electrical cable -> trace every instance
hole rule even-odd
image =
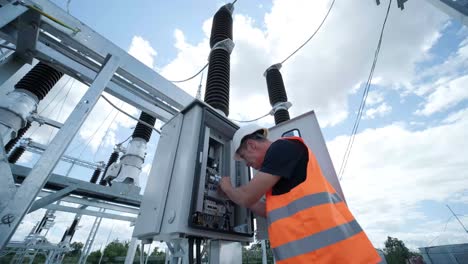
[[[75,34],[81,31],[79,28],[74,28],[68,25],[62,21],[46,13],[37,7],[32,5],[26,4],[20,1],[19,3],[24,6],[35,11],[51,20],[56,23],[68,29],[72,30]]]
[[[445,226],[442,232],[432,240],[431,241],[428,245],[427,247],[428,247],[438,238],[445,232],[449,222],[450,222],[450,221],[454,216],[455,215],[451,215],[447,220],[445,224]],[[462,215],[456,214],[458,215],[456,216],[464,216]]]
[[[73,84],[69,86],[69,88],[66,95],[65,94],[65,99],[63,101],[58,113],[57,117],[57,121],[60,122],[60,116],[61,118],[63,108],[68,98],[70,91],[72,90]]]
[[[62,90],[72,79],[71,76],[63,85],[61,89],[56,93],[55,92],[54,98],[52,98],[49,102],[37,115],[39,115],[39,116],[48,108],[52,105],[52,103],[58,96]],[[38,131],[41,126],[41,124],[40,124],[26,137],[30,138]],[[58,106],[57,105],[53,108],[54,109],[56,109],[54,108]],[[72,83],[71,85],[73,85]]]
[[[37,114],[39,115],[43,113],[51,104],[58,96],[60,93],[60,91],[55,94],[54,98],[51,99],[44,109],[43,109]],[[61,90],[71,81],[73,81],[72,84],[69,85],[72,86],[74,81],[75,81],[74,79],[70,77],[64,84],[61,89]]]
[[[38,114],[39,115],[41,115],[54,101],[58,96],[62,90],[72,79],[71,76],[64,84],[62,87],[54,96],[48,103]],[[30,133],[27,137],[30,138],[36,133],[41,126],[40,123],[35,129],[35,130]]]
[[[320,24],[313,34],[300,46],[292,53],[281,62],[281,64],[283,64],[291,57],[301,49],[315,36],[322,26],[326,20],[331,11],[334,5],[335,1],[336,0],[333,0],[325,16]]]
[[[174,81],[175,80],[167,80],[174,83],[180,83],[188,81],[194,78],[199,75],[199,74],[203,72],[203,71],[208,65],[208,63],[206,63],[201,70],[200,70],[194,75],[186,79]]]
[[[94,138],[97,134],[98,130],[99,131],[101,127],[100,125],[93,133],[89,138],[87,141],[85,145],[81,151],[78,156],[78,158],[81,158],[82,155],[88,146],[89,144]],[[112,110],[111,110],[104,120],[103,123],[105,123],[107,119],[111,116],[112,112]]]
[[[348,161],[357,131],[358,130],[363,111],[365,107],[366,101],[372,80],[382,42],[384,31],[388,17],[391,6],[392,0],[389,0],[389,4],[387,9],[385,18],[382,26],[378,43],[374,56],[374,60],[364,89],[363,94],[359,108],[353,127],[351,134],[340,168],[338,175],[339,175],[339,180],[341,181]]]
[[[16,51],[16,48],[8,46],[9,45],[0,44],[0,48],[3,48],[8,49],[14,51]]]
[[[112,106],[122,113],[129,117],[129,118],[133,119],[138,122],[152,129],[158,133],[159,134],[161,134],[161,132],[153,126],[139,119],[134,117],[126,112],[115,105],[108,99],[103,95],[100,96]]]
[[[104,141],[107,136],[107,135],[110,130],[111,125],[112,125],[116,118],[120,113],[121,112],[117,111],[112,120],[109,124],[104,135],[101,140],[99,145],[93,157],[93,161],[96,162],[96,158],[97,154],[99,151]],[[121,108],[123,105],[123,101],[120,106]]]
[[[128,141],[131,137],[132,139],[132,135],[130,135],[130,136],[125,139],[125,140],[121,142],[116,144],[117,145],[121,145]]]
[[[69,88],[62,102],[62,104],[58,112],[57,118],[57,122],[61,114],[63,107],[65,104],[69,94],[73,86],[73,83]],[[47,142],[47,144],[49,144],[52,138],[53,133],[54,129],[53,127],[49,127],[51,128],[51,132],[49,138]],[[53,108],[55,109],[58,105],[58,104]]]
[[[94,132],[92,134],[86,141],[86,143],[85,145],[81,151],[78,157],[79,158],[80,158],[84,151],[95,136],[102,126],[98,126]],[[112,113],[114,109],[112,109],[107,115],[102,123],[103,124],[106,122]],[[73,150],[68,151],[69,154],[75,151],[81,147],[81,144],[77,143],[79,144],[72,149]],[[111,123],[109,126],[111,125],[114,119],[111,122]]]
[[[261,119],[271,114],[270,113],[270,112],[266,114],[257,118],[250,120],[240,120],[230,119],[230,120],[241,123],[247,123],[256,121]]]

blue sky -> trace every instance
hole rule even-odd
[[[448,204],[460,215],[463,222],[468,225],[468,168],[466,133],[468,126],[468,92],[465,88],[468,84],[468,29],[422,0],[414,0],[407,3],[404,12],[392,6],[368,101],[342,184],[349,205],[376,247],[382,247],[386,236],[397,236],[413,248],[428,245],[432,240],[432,245],[468,242],[466,235],[455,220],[449,222],[446,230],[442,232],[450,213],[444,204]],[[376,6],[374,0],[359,4],[337,1],[334,9],[318,35],[303,49],[283,65],[282,73],[289,99],[293,104],[290,112],[293,117],[310,110],[315,110],[336,169],[339,169],[370,67],[388,2]],[[70,13],[168,79],[184,79],[205,65],[209,51],[208,40],[212,16],[224,1],[140,1],[136,4],[128,1],[71,1]],[[252,119],[270,111],[263,71],[271,65],[282,60],[310,35],[323,17],[331,1],[289,1],[279,0],[270,2],[238,0],[234,14],[234,41],[236,46],[231,57],[231,119]],[[116,112],[104,102],[100,102],[96,111],[81,130],[68,152],[76,146],[84,146],[91,139],[87,147],[78,147],[72,154],[88,160],[107,160],[114,144],[123,141],[131,133],[134,122],[119,115],[110,126],[111,121]],[[64,114],[58,118],[63,121],[86,88],[78,84],[67,97],[67,78],[63,78],[42,104],[42,110],[58,92],[63,104],[52,102],[46,113],[56,118],[60,108]],[[103,243],[114,224],[123,232],[113,231],[112,237],[128,240],[131,229],[126,222],[105,225],[99,234],[96,246]],[[59,239],[71,216],[59,215],[59,222],[50,233],[50,240]],[[148,148],[148,156],[142,178],[143,187],[158,139],[154,134]],[[15,238],[20,238],[40,214],[29,215]],[[92,171],[74,168],[69,176],[84,179],[91,177]],[[194,95],[200,79],[196,78],[191,82],[180,84],[181,88]],[[90,225],[85,222],[75,236],[77,240],[85,240]],[[45,143],[50,132],[42,128],[34,136]],[[262,125],[273,126],[273,117],[268,117],[259,121]],[[24,157],[21,163],[34,164],[35,156]],[[64,174],[69,165],[60,163],[56,171]],[[133,116],[138,116],[139,110],[123,105]],[[66,0],[55,0],[56,5],[66,8]]]

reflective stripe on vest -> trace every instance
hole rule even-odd
[[[353,236],[363,231],[355,219],[352,221],[335,227],[309,236],[298,240],[293,241],[275,248],[273,251],[276,260],[279,261],[290,258],[323,248],[333,244],[337,243]]]
[[[334,204],[343,201],[337,194],[331,194],[327,192],[323,192],[321,193],[311,194],[298,199],[283,207],[275,209],[267,213],[268,214],[267,221],[269,226],[274,222],[281,219],[288,217],[297,213],[303,210],[313,207],[325,204],[332,203]]]
[[[338,196],[334,188],[322,173],[320,166],[312,151],[308,148],[309,159],[307,165],[306,179],[286,193],[279,195],[273,195],[271,190],[266,193],[266,210],[271,247],[277,263],[285,264],[308,263],[330,264],[353,263],[378,263],[380,258],[373,246],[349,210],[342,197]],[[297,137],[283,138],[297,140],[304,143],[302,139]]]

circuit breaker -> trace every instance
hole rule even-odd
[[[253,222],[252,213],[247,208],[239,207],[218,191],[218,181],[221,176],[230,176],[233,186],[239,186],[247,183],[251,177],[249,168],[233,159],[234,151],[231,145],[232,138],[238,126],[201,101],[196,100],[163,126],[157,148],[140,209],[140,213],[134,229],[134,235],[140,239],[168,240],[169,239],[189,236],[236,241],[253,241]]]

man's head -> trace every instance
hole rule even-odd
[[[233,147],[236,149],[234,159],[237,160],[244,160],[247,165],[255,169],[260,169],[264,159],[266,152],[269,147],[271,143],[267,138],[268,131],[267,129],[254,124],[250,124],[242,127],[234,134],[233,141]]]

